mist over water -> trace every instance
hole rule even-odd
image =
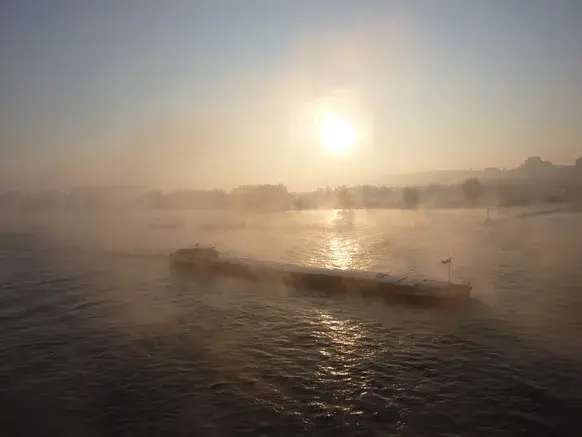
[[[483,210],[415,211],[318,211],[244,215],[221,212],[103,213],[3,218],[0,229],[0,319],[4,331],[0,343],[0,424],[7,435],[302,435],[512,435],[577,435],[582,389],[582,251],[582,221],[578,213],[532,214],[530,209],[493,212],[487,226]],[[451,254],[453,281],[473,281],[473,299],[463,308],[429,308],[297,292],[277,284],[253,284],[223,277],[206,283],[171,274],[166,257],[170,251],[199,242],[214,244],[224,253],[317,266],[379,270],[395,274],[445,279],[448,273],[439,261]]]

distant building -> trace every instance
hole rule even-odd
[[[527,158],[521,167],[521,170],[528,174],[533,176],[542,175],[554,169],[552,162],[542,160],[539,156]]]

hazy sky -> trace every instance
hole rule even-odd
[[[531,154],[558,162],[569,163],[582,154],[582,4],[577,0],[456,0],[409,1],[371,0],[35,0],[7,0],[0,7],[0,181],[5,185],[40,187],[87,183],[136,184],[163,187],[228,187],[241,183],[285,182],[292,188],[311,188],[317,185],[381,180],[381,174],[422,170],[514,166]],[[323,108],[341,116],[355,131],[356,141],[346,154],[335,154],[321,146],[318,114]]]

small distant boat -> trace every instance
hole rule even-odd
[[[286,284],[297,287],[306,287],[330,291],[357,292],[367,295],[375,295],[385,297],[406,297],[435,300],[450,300],[468,298],[472,288],[470,284],[457,284],[445,281],[416,279],[390,275],[384,273],[368,271],[319,268],[223,256],[214,246],[198,246],[191,248],[182,248],[170,254],[170,259],[173,267],[179,270],[185,270],[214,275],[229,275],[243,277],[254,281],[269,280],[279,281]]]

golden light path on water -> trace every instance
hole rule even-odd
[[[320,344],[319,352],[322,358],[318,362],[315,375],[323,384],[332,383],[339,384],[337,395],[345,399],[356,396],[368,390],[373,378],[367,376],[367,372],[362,371],[363,364],[374,358],[376,349],[370,342],[364,328],[357,322],[347,319],[343,320],[324,310],[314,310],[310,321]],[[320,401],[318,406],[330,410],[337,409],[337,405],[323,405]],[[348,413],[351,407],[345,405],[339,409]]]
[[[343,270],[360,268],[358,261],[361,255],[361,246],[359,240],[352,235],[346,234],[335,229],[327,232],[325,239],[326,243],[325,252],[326,259],[324,263],[324,267],[329,268],[338,268]],[[350,217],[346,215],[350,211],[333,210],[329,216],[329,224],[339,226],[351,226]]]
[[[331,235],[328,241],[329,247],[328,247],[330,258],[330,262],[327,263],[326,267],[330,267],[344,269],[350,269],[355,268],[354,257],[359,251],[359,244],[347,238],[336,235]]]

